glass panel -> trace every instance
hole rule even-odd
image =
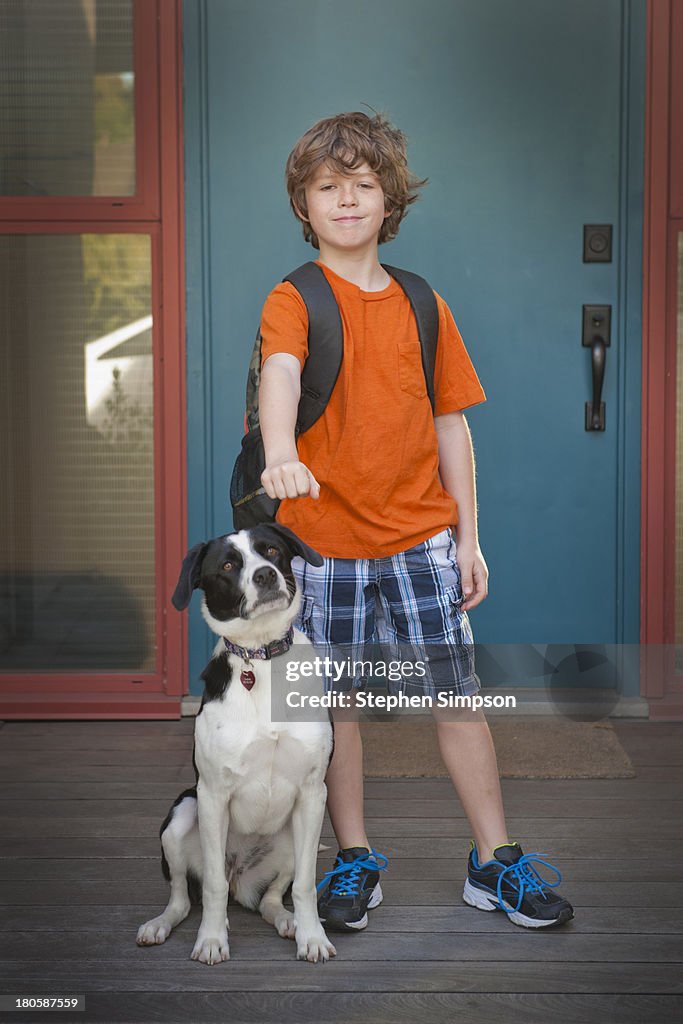
[[[149,236],[129,234],[92,234],[84,235],[0,235],[0,559],[0,670],[60,672],[75,670],[152,670],[155,666],[154,518],[152,329]]]
[[[678,233],[677,313],[676,394],[676,443],[675,528],[676,593],[675,638],[676,651],[675,670],[678,674],[683,673],[683,232]]]
[[[2,0],[0,7],[0,194],[20,196],[59,196],[134,195],[135,189],[134,98],[132,0]]]

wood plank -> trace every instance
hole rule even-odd
[[[373,846],[389,858],[391,863],[404,857],[426,859],[432,856],[462,862],[466,861],[470,847],[470,835],[453,839],[444,837],[385,837],[372,833]],[[568,838],[550,839],[539,832],[535,836],[525,837],[518,833],[513,836],[529,852],[539,851],[547,853],[547,859],[559,865],[570,861],[580,863],[587,859],[588,853],[608,864],[612,863],[614,856],[614,842],[611,838],[592,837],[589,844],[585,840]],[[651,874],[652,854],[652,836],[633,838],[627,836],[619,840],[620,853],[623,860],[649,860]],[[661,854],[664,858],[677,856],[678,845],[670,841],[661,845]],[[322,837],[329,850],[328,856],[332,857],[336,851],[336,843],[330,837]],[[64,840],[70,842],[79,842],[82,840]]]
[[[142,750],[148,747],[152,738],[158,747],[192,746],[193,723],[187,719],[165,722],[97,722],[7,723],[0,736],[0,744],[4,750],[11,750],[40,745],[42,750],[85,750],[99,748],[105,750]],[[683,765],[683,723],[625,722],[621,720],[611,720],[616,734],[634,763]]]
[[[561,890],[577,908],[577,918],[563,929],[535,933],[515,928],[500,914],[481,914],[463,905],[461,893],[470,830],[448,780],[369,780],[366,787],[368,824],[375,846],[392,859],[384,884],[385,902],[363,935],[336,937],[339,958],[324,967],[296,963],[291,943],[283,942],[255,915],[231,906],[233,962],[210,971],[188,960],[201,914],[197,907],[165,946],[139,951],[133,941],[138,925],[164,908],[169,890],[159,871],[157,831],[171,799],[195,780],[191,767],[192,721],[178,723],[15,723],[0,731],[3,831],[0,894],[7,902],[0,919],[4,991],[63,989],[64,979],[89,995],[87,1019],[136,1020],[279,1021],[392,1021],[439,1020],[490,1024],[490,1020],[622,1024],[658,1024],[683,1014],[683,913],[683,880],[671,882],[664,870],[678,852],[683,792],[682,723],[625,723],[623,744],[640,763],[637,778],[624,780],[502,780],[510,832],[528,850],[542,849],[565,873]],[[329,868],[337,844],[326,819],[318,872]],[[652,835],[657,835],[657,858],[652,860]]]
[[[96,801],[106,802],[123,800],[138,799],[142,790],[145,799],[154,800],[164,804],[168,801],[172,802],[181,791],[195,784],[195,776],[184,770],[182,781],[170,780],[154,782],[146,777],[128,781],[81,782],[77,781],[63,782],[4,782],[1,789],[2,799],[8,801],[56,801],[65,800]]]
[[[595,838],[612,838],[616,843],[625,838],[650,837],[657,836],[658,841],[679,840],[683,838],[683,822],[679,820],[658,820],[656,816],[649,820],[643,816],[636,818],[589,820],[581,818],[548,818],[541,821],[530,817],[516,817],[507,815],[509,835],[520,841],[530,836],[535,837],[534,842],[546,843],[552,839],[582,838],[591,841]],[[381,835],[398,837],[421,836],[431,841],[432,837],[460,837],[469,838],[471,833],[467,820],[453,817],[416,819],[377,816],[366,818],[366,827],[373,836]],[[334,837],[330,827],[323,827],[323,842]]]
[[[615,798],[652,799],[683,799],[683,772],[678,780],[668,776],[664,780],[646,781],[639,777],[626,779],[578,779],[574,780],[530,779],[502,779],[501,784],[504,800],[513,797],[535,799],[553,796],[557,799],[607,800]],[[417,799],[447,799],[455,792],[449,779],[397,779],[392,780],[366,780],[364,789],[366,799],[412,800]]]
[[[576,840],[593,843],[600,840],[622,845],[637,840],[649,840],[651,850],[653,833],[661,844],[680,840],[683,827],[682,823],[670,821],[649,824],[643,820],[589,821],[578,819],[545,819],[541,823],[532,818],[508,818],[509,836],[524,845],[549,851],[550,847]],[[64,817],[60,814],[20,817],[3,816],[3,838],[18,839],[64,837],[149,837],[157,834],[165,811],[143,815],[133,812],[126,814],[124,810],[115,815],[97,817],[83,816]],[[377,847],[380,839],[421,838],[423,847],[437,838],[470,839],[470,829],[467,820],[452,817],[448,819],[418,819],[366,818],[368,833]],[[330,827],[326,825],[323,830],[321,841],[332,846],[335,840]]]
[[[8,721],[4,723],[3,736],[22,733],[31,736],[56,735],[87,735],[113,733],[157,732],[161,734],[168,732],[190,732],[194,727],[195,716],[185,716],[180,719],[168,721],[32,721],[24,722]],[[683,740],[683,722],[654,722],[643,719],[628,719],[615,717],[610,719],[610,723],[621,740],[627,741],[644,736],[658,742],[666,739]]]
[[[9,839],[37,839],[48,841],[61,836],[87,838],[102,837],[148,837],[158,834],[162,819],[158,814],[146,817],[138,816],[126,818],[85,818],[61,819],[35,818],[31,819],[2,817],[2,834],[3,842]]]
[[[25,752],[27,764],[44,770],[43,778],[53,778],[61,763],[77,766],[105,767],[125,766],[127,770],[138,768],[183,768],[192,776],[191,759],[193,755],[193,744],[190,739],[185,745],[173,750],[142,749],[137,751],[94,749],[70,750],[68,760],[55,757],[55,751],[45,752],[33,749]],[[595,782],[608,782],[627,785],[639,778],[664,781],[681,781],[683,777],[683,765],[638,765],[634,766],[637,774],[634,778],[616,779],[503,779],[504,783],[526,784],[538,782],[560,784],[567,782],[577,782],[587,786]],[[0,774],[6,769],[12,772],[15,768],[21,750],[5,750],[0,742]],[[427,780],[431,782],[441,782],[447,786],[451,784],[447,778]],[[428,779],[402,779],[394,781],[421,782]],[[376,780],[392,783],[393,779]]]
[[[535,818],[557,818],[560,806],[564,818],[629,818],[639,814],[663,816],[669,813],[683,817],[683,785],[677,796],[657,799],[652,797],[616,796],[603,799],[595,797],[548,795],[533,797],[533,809]],[[71,783],[46,782],[40,783],[7,783],[2,786],[2,805],[10,808],[10,801],[25,803],[34,801],[95,803],[101,807],[105,800],[114,814],[121,801],[140,800],[141,782],[138,778],[137,782]],[[454,790],[440,798],[421,797],[394,799],[387,797],[375,798],[368,796],[365,801],[366,816],[418,818],[446,816],[464,817],[464,812]],[[154,783],[144,780],[144,799],[159,802],[159,811],[164,813],[182,790],[195,784],[195,778],[187,776],[182,782]],[[504,798],[507,816],[523,816],[530,806],[530,796],[508,792]]]
[[[144,766],[129,764],[127,759],[119,758],[112,764],[91,764],[66,762],[62,759],[58,765],[53,764],[51,769],[47,763],[37,764],[22,757],[0,768],[0,776],[3,786],[16,783],[37,784],[45,783],[66,784],[91,784],[99,787],[111,783],[133,783],[138,785],[179,783],[183,785],[194,784],[194,773],[190,759],[178,764],[153,764]]]
[[[57,733],[43,737],[28,737],[19,732],[3,732],[0,736],[0,743],[5,754],[27,750],[30,745],[39,745],[40,751],[44,754],[50,751],[57,753],[66,751],[70,755],[75,751],[93,752],[97,750],[104,751],[120,751],[143,752],[148,750],[153,741],[156,751],[177,751],[192,750],[193,735],[169,732],[151,738],[145,734],[125,736],[113,731],[100,736],[95,732],[84,732],[73,735]],[[93,721],[92,726],[99,724]]]
[[[610,721],[618,735],[628,740],[634,737],[647,736],[655,738],[658,742],[663,739],[676,739],[683,740],[683,722],[654,722],[647,720],[639,720],[615,718]]]
[[[86,737],[96,737],[109,735],[134,736],[163,736],[169,734],[184,734],[194,732],[194,718],[184,718],[178,720],[154,721],[115,720],[111,721],[44,721],[6,722],[3,737],[17,734],[33,738],[49,736]]]
[[[170,750],[154,746],[129,752],[125,748],[116,750],[100,749],[70,749],[64,757],[57,757],[55,751],[34,750],[22,752],[21,748],[10,750],[5,748],[0,744],[0,774],[6,768],[14,768],[20,759],[45,770],[55,770],[61,760],[71,765],[111,766],[125,763],[128,766],[143,769],[149,766],[177,767],[192,772],[192,742],[185,747]]]
[[[504,1021],[508,1024],[546,1024],[554,1019],[569,1024],[658,1024],[679,1019],[683,1008],[683,998],[675,995],[620,995],[481,993],[408,993],[404,994],[337,992],[333,1001],[324,992],[314,991],[302,993],[198,992],[190,994],[148,991],[135,993],[89,993],[86,998],[86,1021],[113,1024],[130,1021],[169,1024],[181,1024],[199,1020],[208,1024],[281,1024],[284,1019],[306,1024],[413,1024],[418,1020],[436,1024],[489,1024],[493,1021]],[[54,1013],[45,1016],[31,1012],[31,1021],[46,1022],[54,1020]]]
[[[124,763],[129,767],[184,767],[191,772],[192,740],[189,736],[187,743],[172,749],[154,747],[129,750],[124,746],[116,750],[101,748],[68,749],[67,763],[72,765],[111,766]],[[666,781],[683,778],[683,765],[673,765],[667,762],[659,766],[655,763],[634,765],[637,778]],[[54,771],[59,759],[55,757],[55,752],[30,747],[22,754],[30,764]],[[12,749],[5,749],[0,738],[0,774],[4,767],[12,769],[16,766],[18,757],[22,756],[20,745]],[[611,781],[629,783],[631,779],[624,779]],[[589,784],[595,780],[574,780]],[[523,782],[536,780],[508,780]],[[539,780],[550,782],[564,780]]]
[[[66,783],[93,786],[93,794],[108,793],[107,786],[129,783],[139,788],[144,783],[146,793],[157,793],[149,784],[176,785],[183,789],[194,783],[194,773],[189,762],[175,765],[158,764],[142,766],[123,763],[120,759],[111,764],[76,764],[61,762],[56,766],[53,759],[42,765],[23,759],[15,760],[0,771],[4,791],[9,798],[14,798],[22,783],[27,785],[25,796],[36,796],[40,792],[30,787],[41,785],[62,786]],[[581,798],[588,800],[604,800],[613,798],[654,799],[683,799],[683,769],[677,780],[668,769],[648,768],[642,772],[655,772],[659,777],[650,781],[641,775],[629,779],[531,780],[501,779],[504,798],[519,796],[530,800],[552,796],[558,799]],[[395,779],[391,780],[365,780],[365,794],[368,799],[445,799],[453,797],[454,789],[449,779]]]
[[[556,818],[561,814],[563,818],[602,819],[632,819],[637,816],[650,820],[653,813],[658,819],[670,813],[683,821],[683,799],[655,799],[646,797],[639,800],[633,797],[614,797],[607,799],[557,796],[553,794],[531,799],[525,794],[509,794],[503,799],[507,817],[525,817],[531,808],[536,819]],[[365,799],[365,812],[367,817],[396,817],[401,815],[406,819],[446,817],[453,816],[464,817],[464,811],[454,792],[451,797],[443,799]]]
[[[662,821],[660,809],[646,802],[638,808],[638,816],[625,804],[619,812],[610,813],[607,821],[607,809],[600,815],[586,815],[578,805],[572,813],[557,801],[552,801],[545,814],[536,814],[535,802],[533,820],[525,813],[531,809],[526,801],[516,812],[508,810],[506,815],[512,829],[527,830],[530,822],[544,821],[533,827],[553,836],[568,822],[577,823],[586,835],[609,826],[619,830],[628,827],[634,830],[631,834],[642,834],[642,830],[655,831],[660,838],[683,838],[683,815],[676,816],[676,805],[670,805],[672,817]],[[171,798],[178,795],[177,787],[172,787],[166,798],[132,796],[128,798],[94,799],[73,799],[67,794],[51,799],[0,800],[0,818],[46,819],[75,818],[99,818],[105,812],[112,817],[166,815]],[[413,834],[438,835],[451,834],[451,826],[460,830],[467,820],[456,799],[444,802],[426,802],[426,814],[417,813],[422,809],[418,800],[412,806],[413,814],[403,814],[398,806],[388,807],[384,801],[372,801],[365,811],[368,827],[376,828],[374,822],[384,822],[384,834]]]
[[[637,777],[641,767],[650,766],[676,768],[681,768],[683,765],[683,750],[672,748],[659,750],[643,749],[633,749],[628,752]]]
[[[159,857],[158,829],[161,821],[155,819],[154,826],[144,835],[136,835],[133,843],[129,837],[49,836],[49,843],[42,837],[1,838],[0,843],[0,858],[30,857],[38,861],[52,857],[84,860],[110,857],[119,858]],[[393,861],[404,857],[415,858],[435,857],[452,859],[456,862],[465,862],[469,848],[469,838],[429,838],[428,851],[423,837],[395,838],[373,835],[374,846]],[[548,854],[548,859],[563,866],[570,861],[582,863],[589,854],[607,864],[611,864],[614,857],[614,844],[612,840],[593,837],[588,845],[584,840],[568,839],[543,841],[541,849]],[[652,861],[652,837],[631,838],[627,837],[620,840],[620,865],[639,859]],[[325,856],[332,858],[336,850],[336,843],[327,838]],[[538,836],[530,838],[536,848]],[[676,852],[670,843],[672,855]]]
[[[670,766],[644,765],[636,767],[636,778],[648,781],[660,781],[665,782],[671,780],[679,782],[683,779],[683,767]]]
[[[44,880],[39,878],[31,882],[12,882],[0,881],[0,904],[35,906],[42,904],[70,906],[75,905],[101,904],[105,897],[111,902],[124,904],[130,901],[134,893],[139,896],[136,885],[125,882],[102,883],[89,881],[69,882],[58,879]],[[683,882],[644,881],[637,888],[630,882],[589,882],[569,879],[562,887],[562,893],[576,907],[589,906],[618,906],[683,908]],[[452,906],[461,903],[462,879],[446,880],[423,879],[413,882],[387,880],[383,886],[385,901],[389,906],[436,905]],[[168,888],[160,874],[157,881],[147,880],[145,884],[145,901],[164,906],[168,898]]]
[[[0,932],[26,931],[65,934],[75,932],[102,932],[102,920],[106,919],[108,933],[122,932],[134,938],[139,925],[162,910],[162,905],[151,902],[117,904],[72,905],[66,910],[62,906],[4,907],[0,917]],[[389,932],[414,933],[451,932],[461,934],[509,931],[511,935],[517,934],[499,914],[475,912],[464,904],[456,902],[453,906],[389,906],[385,904],[372,915],[371,934],[378,936]],[[683,935],[683,916],[678,909],[663,908],[601,907],[582,907],[569,926],[573,934]],[[230,918],[232,929],[241,934],[263,934],[264,925],[258,914],[231,903]],[[188,918],[173,931],[174,936],[195,936],[200,922],[200,908],[194,907]],[[137,900],[147,899],[147,891],[141,887],[133,892]],[[102,893],[103,901],[107,895],[106,891]]]
[[[634,964],[626,971],[622,964],[545,962],[541,969],[535,960],[496,963],[469,961],[466,970],[458,969],[459,957],[454,961],[418,963],[385,960],[347,961],[337,957],[326,965],[301,963],[292,958],[264,968],[264,960],[248,961],[240,956],[236,939],[233,960],[210,968],[187,959],[163,963],[157,955],[164,947],[138,949],[139,963],[116,959],[77,961],[68,965],[68,986],[71,992],[145,992],[155,985],[162,992],[276,992],[284,999],[286,992],[301,991],[311,998],[311,988],[328,992],[373,992],[400,993],[430,992],[563,993],[604,993],[683,994],[683,973],[666,964]],[[45,958],[41,961],[8,960],[3,963],[3,987],[8,991],[65,991],[64,964]],[[315,1024],[327,1019],[324,1011]],[[282,1009],[282,1021],[288,1018]]]
[[[93,881],[104,885],[109,881],[127,881],[142,885],[148,880],[156,881],[160,872],[160,853],[158,848],[148,857],[100,858],[41,858],[37,857],[5,858],[0,861],[3,881],[27,881],[38,878],[45,880],[57,879],[63,882]],[[557,863],[566,881],[629,881],[638,883],[651,872],[652,864],[651,859],[635,860],[631,858],[616,861],[601,859],[572,860],[562,857]],[[465,874],[466,850],[463,846],[458,853],[446,858],[392,858],[386,876],[388,880],[417,881],[427,875],[434,880],[459,880]],[[318,878],[331,868],[334,853],[326,850],[318,856]]]
[[[575,934],[567,927],[542,934],[525,929],[516,929],[513,937],[506,921],[500,921],[503,926],[498,932],[462,935],[444,932],[434,933],[422,932],[417,942],[414,934],[398,932],[378,933],[373,929],[354,935],[335,935],[333,940],[339,957],[345,962],[367,962],[370,958],[415,963],[449,960],[465,964],[474,961],[559,963],[618,963],[679,964],[683,962],[683,935],[613,935],[606,947],[603,935]],[[61,964],[64,973],[70,973],[72,963],[91,959],[140,962],[141,951],[130,934],[113,933],[106,927],[101,933],[71,934],[68,943],[58,942],[50,951],[51,962]],[[296,951],[294,941],[281,939],[272,927],[261,921],[260,933],[245,934],[233,926],[231,930],[231,955],[242,961],[267,961],[271,964],[293,960]],[[9,959],[44,963],[45,951],[36,941],[32,932],[19,931],[12,934],[0,934],[0,956],[3,962]],[[191,935],[175,941],[169,941],[155,949],[155,964],[184,961],[195,943]]]
[[[677,766],[683,765],[683,722],[656,723],[650,722],[646,724],[621,722],[614,723],[616,735],[636,767],[640,765]]]
[[[3,836],[0,840],[0,872],[10,858],[32,858],[38,861],[54,857],[81,860],[91,860],[107,858],[131,858],[135,860],[141,857],[150,857],[158,859],[160,855],[160,846],[157,829],[146,836],[137,837],[133,844],[129,838],[62,837],[51,837],[49,844],[39,838],[7,838]]]

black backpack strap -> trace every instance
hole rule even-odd
[[[332,290],[320,266],[310,260],[282,279],[291,283],[301,295],[308,312],[308,332],[309,354],[301,374],[301,394],[297,422],[297,433],[304,433],[320,418],[328,403],[340,371],[343,355],[343,328],[340,311]]]
[[[425,279],[414,273],[388,265],[382,264],[383,268],[398,282],[408,296],[417,324],[421,350],[424,375],[430,402],[433,410],[435,401],[434,390],[434,378],[439,327],[438,305],[433,290]]]

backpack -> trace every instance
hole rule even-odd
[[[321,267],[312,261],[304,264],[282,279],[291,283],[301,295],[308,311],[308,356],[301,374],[301,392],[295,433],[297,437],[312,427],[325,410],[340,372],[343,356],[343,329],[340,312],[333,292]],[[231,478],[230,493],[235,530],[246,529],[261,523],[274,521],[280,501],[269,497],[261,484],[261,475],[265,468],[265,455],[259,420],[259,390],[261,370],[261,334],[259,325],[249,366],[246,394],[245,432]],[[439,324],[437,303],[432,289],[421,276],[382,263],[383,268],[398,282],[408,297],[417,322],[427,393],[434,409],[434,373]]]

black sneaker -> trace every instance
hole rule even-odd
[[[367,910],[376,908],[382,901],[383,896],[379,880],[379,872],[385,870],[389,864],[387,858],[373,850],[361,847],[343,849],[338,852],[333,870],[326,873],[317,888],[320,894],[318,900],[318,911],[320,919],[328,929],[343,931],[364,929],[368,922]]]
[[[538,854],[524,854],[518,843],[500,845],[494,849],[494,859],[482,865],[479,864],[476,846],[472,841],[468,864],[468,876],[464,886],[463,899],[469,905],[484,911],[504,910],[513,923],[528,928],[537,928],[561,925],[572,919],[574,915],[572,905],[558,893],[550,891],[563,880],[560,871]],[[532,862],[543,864],[557,875],[557,881],[551,884],[540,875],[533,866]]]

